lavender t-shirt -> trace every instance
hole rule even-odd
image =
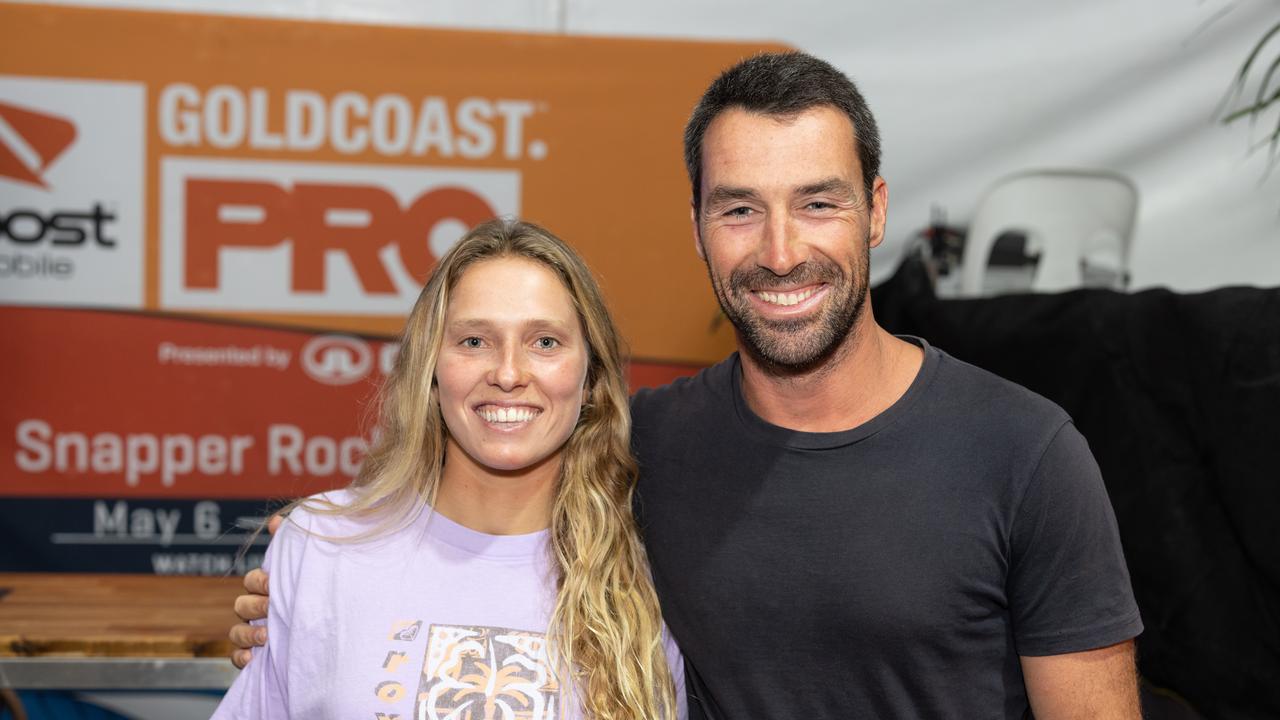
[[[467,720],[485,717],[519,717],[534,720],[581,718],[570,688],[562,686],[548,664],[545,635],[555,598],[546,531],[515,536],[495,536],[473,531],[427,510],[406,528],[368,542],[344,543],[324,539],[350,537],[368,528],[362,521],[313,513],[301,508],[294,511],[269,545],[264,565],[270,572],[269,642],[239,676],[215,712],[213,720],[260,718],[369,718],[377,720]],[[666,652],[675,679],[680,719],[685,717],[682,659],[668,635]],[[327,494],[338,505],[350,499],[346,490]]]

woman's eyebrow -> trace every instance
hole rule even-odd
[[[482,319],[461,318],[449,321],[445,324],[447,329],[460,331],[477,329],[486,329],[492,326],[492,322]]]
[[[460,318],[447,323],[446,327],[451,330],[461,331],[472,330],[485,330],[490,329],[500,324],[505,324],[509,321],[505,318],[502,322],[481,318]],[[569,325],[557,319],[532,317],[511,319],[510,323],[520,325],[527,329],[553,329],[562,331],[567,329]]]

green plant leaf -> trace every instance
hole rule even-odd
[[[1276,89],[1271,96],[1259,102],[1240,109],[1233,112],[1223,118],[1223,124],[1228,124],[1242,117],[1249,116],[1255,116],[1259,114],[1280,98],[1280,88]]]
[[[1250,68],[1268,41],[1280,31],[1280,22],[1276,22],[1255,46],[1242,66],[1237,76],[1237,84],[1243,86],[1246,77]]]
[[[1273,60],[1267,71],[1264,75],[1256,96],[1255,104],[1263,103],[1263,99],[1272,80],[1280,66],[1280,54]]]

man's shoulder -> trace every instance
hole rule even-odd
[[[639,426],[667,420],[676,415],[688,416],[708,407],[720,407],[719,403],[730,400],[733,384],[733,376],[737,368],[736,353],[716,364],[703,369],[694,375],[679,378],[665,385],[654,388],[641,388],[632,396],[631,403],[633,422]]]
[[[1071,418],[1058,404],[1006,378],[957,358],[936,347],[930,347],[937,357],[937,371],[928,388],[927,405],[929,413],[951,419],[963,419],[963,427],[972,432],[1000,429],[1008,440],[1028,435],[1042,438],[1056,433]]]

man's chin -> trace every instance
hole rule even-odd
[[[785,373],[801,373],[809,371],[830,357],[836,344],[829,341],[823,343],[824,338],[797,338],[794,332],[778,334],[747,333],[742,339],[741,345],[754,359],[774,370]]]

